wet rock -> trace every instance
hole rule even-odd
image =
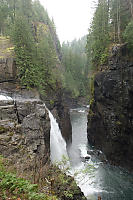
[[[14,105],[3,105],[5,106],[0,106],[0,119],[3,120],[7,119],[11,119],[16,121],[17,119],[16,112],[15,114],[15,109]]]
[[[22,124],[23,119],[27,116],[33,112],[31,111],[35,111],[36,110],[36,106],[39,104],[43,104],[42,103],[40,100],[32,99],[34,100],[30,99],[32,100],[24,99],[18,99],[18,101],[17,99],[15,103],[17,114],[19,119],[19,123],[20,121]]]
[[[1,100],[0,111],[0,118],[1,116],[0,125],[0,154],[9,159],[11,163],[15,165],[18,171],[22,171],[27,169],[31,169],[36,166],[41,162],[42,167],[49,159],[50,153],[50,123],[49,116],[44,104],[40,100],[36,99],[26,99],[22,98],[20,101],[20,99],[12,101],[12,104],[8,102],[3,101],[3,106]]]
[[[109,61],[109,65],[108,70],[103,72],[99,72],[95,77],[94,86],[94,103],[91,105],[90,110],[88,117],[88,139],[92,145],[99,149],[101,149],[111,163],[125,167],[132,170],[133,168],[133,159],[132,155],[133,149],[133,134],[132,136],[133,128],[133,62],[126,60],[128,59],[123,56],[124,48],[127,48],[123,46],[118,48],[118,52],[113,54]]]
[[[53,112],[55,117],[56,117],[57,121],[59,124],[60,129],[63,137],[65,140],[68,146],[71,143],[72,139],[72,129],[70,119],[70,115],[68,107],[66,107],[63,103],[59,105],[55,108],[54,108]]]
[[[86,155],[85,160],[88,160],[92,157],[88,156],[87,156]]]

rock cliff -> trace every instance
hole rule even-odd
[[[121,46],[115,46],[112,50],[112,55],[109,60],[109,64],[106,69],[101,72],[97,73],[94,80],[94,102],[92,103],[88,117],[88,139],[91,143],[93,145],[97,148],[103,151],[107,157],[108,160],[113,164],[118,165],[124,167],[128,169],[133,169],[133,158],[132,154],[133,150],[133,93],[133,64],[132,59],[128,59],[128,51],[125,45]]]
[[[0,37],[0,83],[3,82],[14,80],[16,77],[17,69],[15,64],[14,55],[14,48],[11,42],[10,43],[10,39],[5,37]]]
[[[50,122],[48,113],[43,102],[38,99],[31,98],[27,99],[20,95],[14,97],[14,92],[12,98],[8,96],[4,93],[1,93],[0,98],[0,154],[9,159],[11,164],[15,165],[18,171],[29,170],[35,167],[36,163],[40,164],[40,162],[43,167],[49,159],[50,149]]]

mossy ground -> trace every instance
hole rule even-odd
[[[63,172],[61,172],[58,168],[58,167],[51,165],[48,164],[43,171],[43,175],[42,176],[40,171],[39,179],[37,174],[35,174],[32,178],[29,171],[29,181],[27,174],[23,173],[22,172],[20,176],[16,171],[15,173],[14,167],[10,167],[8,160],[3,158],[4,157],[0,156],[0,200],[53,200],[76,200],[74,199],[82,200],[86,198],[81,194],[81,193],[74,180]]]

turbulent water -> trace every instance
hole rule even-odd
[[[51,160],[53,163],[58,162],[59,162],[63,159],[63,155],[65,157],[68,157],[66,149],[66,143],[64,139],[62,137],[61,132],[55,118],[53,116],[49,110],[48,113],[49,111],[49,116],[51,125],[50,138],[50,149],[51,153],[50,154]]]
[[[105,163],[106,161],[105,156],[99,151],[94,150],[87,142],[87,112],[83,109],[77,109],[75,110],[71,110],[71,114],[72,132],[73,136],[72,137],[72,143],[68,150],[71,164],[72,167],[71,172],[74,175],[77,182],[81,189],[84,193],[88,200],[97,200],[99,195],[103,200],[133,200],[133,175],[117,167],[110,166],[109,164]]]

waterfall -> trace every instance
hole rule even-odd
[[[0,94],[0,101],[12,101],[13,99],[5,94]]]
[[[63,156],[67,158],[68,158],[66,147],[66,143],[62,136],[62,135],[57,122],[56,123],[56,119],[53,116],[49,110],[48,109],[51,126],[50,137],[50,156],[52,163],[59,162],[62,160]]]

